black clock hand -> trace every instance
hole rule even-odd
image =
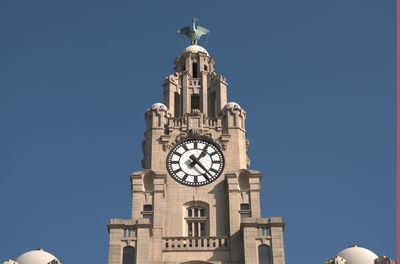
[[[213,176],[209,174],[208,170],[204,167],[202,163],[199,162],[197,158],[193,155],[191,155],[190,158],[195,164],[199,165],[200,168],[203,169],[206,175],[208,174],[209,175],[212,177]]]
[[[204,145],[206,146],[204,147],[201,153],[197,159],[198,160],[199,160],[207,154],[207,151],[208,145]]]
[[[205,146],[202,151],[200,155],[198,156],[196,160],[198,161],[207,154],[207,151],[208,145],[205,145]],[[188,165],[191,167],[193,167],[196,163],[194,160]]]

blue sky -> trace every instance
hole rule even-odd
[[[379,255],[395,256],[395,1],[358,0],[216,1],[12,1],[0,1],[0,187],[1,231],[0,260],[15,258],[24,251],[40,247],[52,252],[68,263],[106,263],[108,238],[106,225],[110,218],[130,217],[130,172],[140,170],[141,150],[144,128],[144,112],[151,104],[162,100],[162,80],[173,71],[173,61],[188,43],[175,33],[177,29],[190,24],[193,16],[198,17],[200,24],[210,29],[212,33],[202,43],[216,60],[217,72],[227,77],[229,101],[237,101],[247,112],[247,126],[250,149],[251,168],[262,171],[262,208],[264,216],[282,216],[286,222],[285,241],[287,263],[322,263],[349,245],[355,244],[369,248]]]

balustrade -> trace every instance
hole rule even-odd
[[[205,250],[228,249],[229,247],[228,237],[163,237],[163,250],[166,251],[180,251],[178,250],[186,251],[190,250],[194,251],[199,250]]]
[[[201,80],[199,79],[192,79],[190,80],[189,81],[189,87],[197,87],[201,85]]]
[[[221,126],[222,124],[221,119],[217,118],[206,118],[203,123],[206,127],[212,128],[216,128]],[[170,119],[169,120],[169,127],[174,128],[178,128],[182,127],[185,123],[185,119],[183,118],[172,118]]]

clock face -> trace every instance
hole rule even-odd
[[[200,186],[208,184],[218,178],[222,173],[224,166],[224,158],[222,152],[213,144],[203,140],[195,139],[182,142],[173,147],[167,157],[167,168],[169,173],[174,179],[180,183],[191,186]]]

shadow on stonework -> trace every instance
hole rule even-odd
[[[188,262],[184,262],[180,264],[211,264],[213,263],[202,261],[190,261]]]

